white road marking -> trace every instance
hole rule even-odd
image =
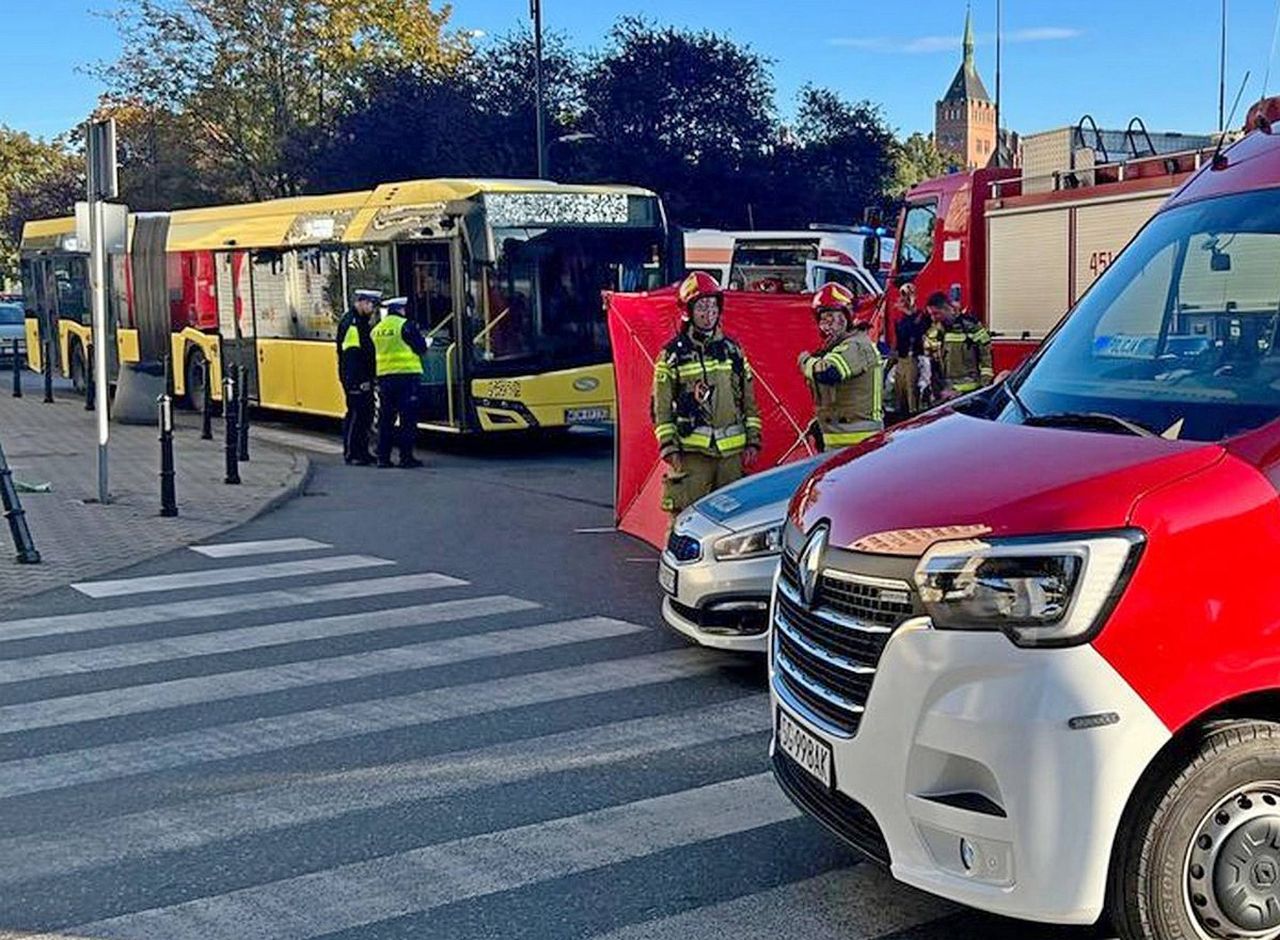
[[[737,779],[536,824],[475,836],[170,906],[123,915],[76,928],[81,933],[141,940],[240,940],[247,936],[270,936],[278,940],[301,940],[563,877],[793,819],[798,813],[767,773]]]
[[[573,530],[577,534],[598,534],[615,533],[618,531],[616,526],[603,526],[601,527],[593,527],[577,528]]]
[[[0,642],[12,640],[87,632],[105,629],[217,617],[241,613],[383,596],[414,591],[466,586],[469,582],[438,573],[418,573],[331,583],[254,593],[126,607],[102,611],[91,611],[27,618],[0,623]]]
[[[482,633],[400,647],[368,651],[319,660],[291,663],[66,696],[0,707],[0,734],[149,712],[370,677],[643,632],[652,628],[609,618],[595,617]],[[410,619],[431,615],[418,608],[407,608]]]
[[[396,564],[392,560],[364,555],[344,555],[237,567],[218,568],[159,575],[74,583],[70,587],[93,598],[100,598],[221,585],[361,569]]]
[[[732,937],[736,940],[775,940],[780,937],[802,937],[806,940],[865,940],[890,934],[942,917],[956,909],[950,904],[895,882],[889,874],[870,864],[859,864],[760,892],[648,922],[635,924],[598,936],[596,940],[686,940],[697,937]]]
[[[430,690],[403,696],[351,703],[299,713],[259,718],[208,728],[0,762],[0,799],[287,749],[465,717],[682,680],[710,674],[723,669],[723,658],[699,649],[683,649]]]
[[[43,832],[0,840],[0,857],[22,860],[20,865],[0,869],[0,884],[67,875],[84,868],[105,866],[158,853],[198,848],[213,843],[336,818],[345,814],[429,799],[440,799],[465,792],[692,747],[768,730],[771,722],[767,695],[752,695],[740,700],[674,714],[639,718],[475,749],[373,767],[281,780],[261,789],[139,812],[51,832]]]
[[[331,544],[306,538],[281,538],[283,539],[264,540],[189,546],[190,550],[210,558],[224,558],[279,553],[309,551],[332,548]]]
[[[300,642],[512,613],[539,608],[537,603],[504,595],[494,595],[269,624],[178,637],[154,639],[108,647],[57,653],[11,660],[0,660],[0,684],[28,681],[55,676],[87,673]]]

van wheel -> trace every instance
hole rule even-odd
[[[1150,786],[1134,806],[1119,835],[1111,876],[1109,905],[1113,923],[1124,940],[1224,940],[1231,938],[1270,940],[1280,937],[1280,723],[1237,719],[1208,726],[1191,746],[1180,765]]]
[[[189,408],[198,412],[203,412],[205,397],[209,393],[206,386],[207,376],[207,362],[202,351],[198,348],[193,350],[187,355],[184,378],[186,402]]]
[[[88,378],[88,370],[87,359],[83,344],[77,339],[71,343],[69,359],[70,359],[68,371],[74,390],[79,394],[84,394],[87,388]]]

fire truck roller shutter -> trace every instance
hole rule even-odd
[[[1133,198],[1082,205],[1076,209],[1074,257],[1074,271],[1072,304],[1079,299],[1169,196],[1168,190]]]
[[[988,215],[987,311],[991,332],[1016,340],[1028,332],[1032,338],[1042,338],[1057,322],[1069,307],[1069,209],[1057,211],[1033,211],[993,212]]]

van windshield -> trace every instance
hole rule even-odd
[[[1086,294],[1017,386],[1018,397],[1036,416],[1106,414],[1171,438],[1213,442],[1259,426],[1280,416],[1280,189],[1208,199],[1157,215]],[[1030,419],[1010,400],[999,418],[1022,423]]]

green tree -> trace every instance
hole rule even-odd
[[[959,157],[939,149],[932,135],[915,132],[904,140],[897,143],[894,149],[894,173],[889,192],[895,197],[901,197],[910,189],[922,181],[943,175],[955,167],[963,165]]]
[[[431,0],[125,0],[115,16],[124,50],[118,60],[98,67],[114,100],[131,102],[160,114],[182,114],[188,123],[192,150],[202,169],[214,176],[225,198],[262,198],[293,194],[302,188],[299,154],[292,149],[297,141],[315,139],[304,132],[324,126],[343,110],[371,67],[426,72],[457,67],[467,51],[466,41],[447,32],[449,8],[435,9]]]
[[[18,251],[23,223],[32,219],[68,215],[74,210],[74,200],[84,198],[83,162],[69,150],[66,140],[44,141],[0,124],[0,282],[18,277]]]

